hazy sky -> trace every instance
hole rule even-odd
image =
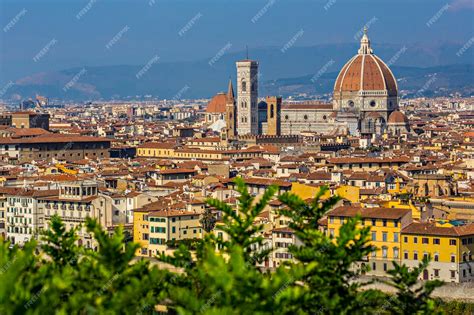
[[[250,51],[256,47],[271,46],[282,47],[290,41],[296,46],[306,46],[324,43],[354,42],[357,33],[365,24],[369,25],[370,37],[380,42],[407,43],[422,42],[428,45],[439,42],[454,42],[464,45],[474,36],[474,0],[307,0],[168,0],[130,0],[126,1],[108,0],[0,0],[1,29],[0,34],[0,83],[37,72],[55,70],[78,66],[129,64],[145,64],[155,56],[159,56],[161,62],[181,60],[193,60],[212,57],[229,44],[227,51],[241,51],[248,44]]]

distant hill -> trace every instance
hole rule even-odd
[[[442,66],[424,68],[412,67],[391,67],[392,71],[397,79],[400,95],[411,97],[415,95],[422,96],[444,96],[454,92],[458,92],[466,96],[474,95],[474,65],[448,65]],[[286,96],[300,94],[304,93],[310,95],[320,95],[332,92],[338,72],[331,72],[323,74],[312,81],[314,74],[298,77],[273,80],[264,82],[263,89],[270,95],[281,95]]]
[[[212,58],[190,62],[157,63],[150,64],[146,72],[143,65],[124,65],[75,68],[59,71],[33,74],[17,80],[14,85],[7,90],[4,97],[28,98],[38,94],[66,100],[80,100],[120,98],[141,98],[146,95],[162,98],[192,98],[209,97],[225,89],[229,77],[235,78],[235,62],[243,57],[242,53],[224,53],[220,59],[217,53],[214,63],[209,64]],[[251,51],[251,58],[260,61],[260,95],[271,95],[276,94],[287,95],[300,93],[323,94],[330,92],[338,71],[349,58],[356,53],[358,45],[354,44],[331,44],[306,47],[293,47],[282,53],[279,47],[267,47]],[[398,44],[374,45],[374,52],[387,62],[393,61],[392,69],[399,82],[400,89],[415,92],[423,86],[435,72],[437,79],[430,84],[423,93],[428,95],[432,93],[450,93],[455,90],[460,90],[466,95],[472,95],[474,88],[473,65],[473,48],[459,57],[456,54],[460,45],[446,44],[429,47],[422,45],[413,45],[404,48]],[[314,84],[310,81],[316,74],[318,77]]]

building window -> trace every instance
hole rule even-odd
[[[399,257],[399,251],[398,247],[394,247],[393,250],[393,257],[394,259],[398,259]]]
[[[374,261],[372,264],[372,270],[374,270],[375,272],[376,268],[376,264]]]
[[[456,239],[450,239],[450,244],[451,246],[455,246],[456,244]]]
[[[304,115],[304,120],[308,120],[308,116],[306,115]]]
[[[434,275],[435,277],[439,277],[439,269],[434,269],[433,272],[434,270]]]
[[[241,86],[242,84],[242,91],[245,92],[246,92],[247,88],[246,83],[246,81],[242,81]]]
[[[451,278],[455,278],[455,270],[450,270],[450,274]]]
[[[404,238],[404,243],[408,243],[408,238],[406,235]]]
[[[427,238],[422,238],[422,244],[429,244],[429,239]]]
[[[388,240],[388,233],[386,232],[382,232],[382,236],[384,236],[382,238],[383,242],[387,242]]]
[[[451,255],[451,262],[454,263],[456,262],[456,256],[455,255]]]
[[[439,255],[440,254],[436,253],[434,255],[434,261],[438,262],[439,260]]]
[[[387,220],[383,220],[382,223],[383,221],[383,226],[386,227],[387,225]]]
[[[375,99],[374,101],[373,99],[370,103],[371,108],[372,107],[375,107],[376,105]]]
[[[383,266],[384,271],[387,271],[387,263],[384,263]]]
[[[414,237],[413,239],[413,243],[417,244],[417,237]]]
[[[374,231],[371,232],[372,236],[372,241],[376,241],[376,232]]]
[[[438,238],[434,238],[433,240],[433,244],[439,245],[440,243],[440,239]]]
[[[399,233],[398,232],[394,232],[394,242],[399,242]]]
[[[388,248],[384,246],[383,248],[382,246],[382,256],[383,258],[387,258],[388,254]]]
[[[405,251],[404,254],[404,259],[408,259],[409,256],[407,251]]]
[[[372,219],[372,226],[376,226],[376,219]]]
[[[418,260],[418,253],[416,252],[414,252],[413,257],[414,260]]]

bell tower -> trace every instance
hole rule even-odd
[[[277,136],[281,135],[281,106],[282,98],[280,97],[270,96],[266,98],[267,106],[267,135],[272,135]]]
[[[256,61],[246,59],[236,63],[237,71],[237,131],[238,135],[245,135],[249,134],[256,135],[258,134],[258,62]]]
[[[233,87],[231,79],[229,79],[228,90],[226,96],[226,128],[227,138],[228,140],[233,139],[236,137],[236,110],[234,94]]]

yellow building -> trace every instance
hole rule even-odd
[[[433,223],[420,223],[416,222],[411,224],[402,230],[402,262],[410,267],[416,267],[425,256],[430,256],[432,260],[427,268],[420,277],[425,280],[438,279],[449,282],[465,282],[474,281],[474,224],[455,227],[442,227]]]
[[[301,198],[305,200],[314,198],[319,191],[322,185],[320,184],[306,184],[302,183],[294,182],[291,187],[291,193],[295,194]],[[342,185],[332,190],[333,194],[337,195],[342,198],[348,200],[352,202],[359,202],[360,198],[360,188],[355,186]],[[322,199],[331,197],[331,192],[328,190],[323,197]]]
[[[328,213],[327,232],[336,238],[339,234],[339,230],[344,223],[349,219],[358,215],[362,218],[359,227],[370,226],[371,232],[371,244],[378,249],[372,253],[357,265],[364,268],[369,263],[370,270],[367,274],[376,275],[386,275],[386,271],[392,266],[392,261],[400,262],[400,240],[401,230],[412,222],[411,212],[409,209],[383,208],[363,208],[351,206],[344,206],[333,209]]]
[[[149,228],[149,234],[148,255],[152,256],[171,252],[175,249],[167,245],[169,241],[177,241],[187,239],[199,239],[203,237],[203,230],[200,221],[200,212],[193,212],[177,210],[162,210],[158,211],[153,211],[148,214]]]
[[[139,209],[133,210],[133,238],[134,242],[138,243],[141,247],[136,255],[144,256],[148,256],[149,230],[148,216],[149,210]]]

